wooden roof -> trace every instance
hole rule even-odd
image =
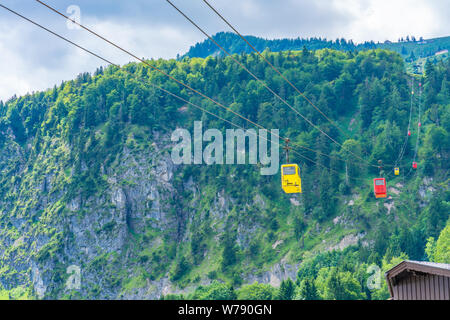
[[[422,261],[405,260],[400,263],[386,272],[385,275],[388,285],[391,296],[393,296],[393,291],[392,286],[397,284],[398,280],[403,277],[407,276],[408,274],[419,275],[429,274],[434,275],[450,277],[450,264],[428,262]]]

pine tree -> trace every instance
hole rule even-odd
[[[294,282],[289,278],[287,280],[283,280],[281,283],[278,294],[277,299],[280,300],[292,300],[294,296],[295,286]]]
[[[236,261],[236,250],[234,238],[227,234],[225,234],[224,237],[224,245],[222,253],[222,263],[221,261],[222,269],[224,270],[229,266],[233,265]]]
[[[317,289],[315,285],[314,280],[310,279],[305,279],[301,282],[298,297],[301,300],[319,300],[320,298]]]

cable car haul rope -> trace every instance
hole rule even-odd
[[[141,58],[74,20],[40,0],[36,0],[37,2],[92,34],[144,64],[154,70],[162,74],[179,85],[186,88],[223,109],[230,112],[254,126],[258,128],[267,130],[265,127],[251,120],[212,98],[204,94],[170,75]],[[300,168],[297,164],[289,162],[289,151],[297,156],[317,165],[323,167],[332,172],[339,174],[339,172],[313,160],[306,156],[298,152],[290,145],[290,138],[279,136],[275,134],[276,137],[284,141],[285,144],[283,148],[286,153],[286,164],[281,165],[281,179],[282,189],[287,193],[302,193],[301,183]],[[191,23],[205,35],[217,46],[276,97],[310,125],[334,143],[347,151],[356,158],[362,161],[368,166],[377,167],[382,166],[372,164],[365,159],[349,150],[343,145],[330,136],[304,116],[296,109],[266,84],[219,44],[182,11],[170,1],[165,0]],[[290,81],[274,66],[254,47],[215,9],[210,5],[208,1],[202,0],[223,20],[264,60],[300,95],[319,112],[326,119],[341,132],[347,136],[341,129],[318,108]],[[76,47],[105,62],[116,67],[120,68],[120,65],[114,63],[98,54],[91,51],[51,30],[5,6],[0,4],[2,8],[33,24]],[[137,76],[133,73],[125,69],[121,69],[139,80],[149,82],[151,86],[175,98],[223,121],[233,126],[243,129],[243,127],[221,117],[215,113],[185,99],[159,86]],[[374,192],[376,198],[382,198],[386,197],[386,182],[385,178],[376,178],[374,181]],[[398,175],[399,169],[397,165],[401,161],[406,148],[407,141],[410,134],[410,130],[412,107],[412,96],[411,99],[410,113],[408,127],[408,134],[402,147],[395,163],[395,175]],[[320,155],[325,156],[331,159],[347,162],[351,161],[336,158],[313,149],[297,144],[294,146]],[[416,145],[413,162],[413,168],[417,167],[416,159],[420,134],[421,121],[420,116],[420,106],[421,102],[419,102],[419,114],[418,131]],[[280,144],[258,134],[257,135],[269,142],[276,143],[281,148]],[[345,175],[349,178],[356,180],[365,180]],[[419,84],[419,96],[421,96],[421,84]]]

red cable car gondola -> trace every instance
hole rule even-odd
[[[411,136],[411,132],[412,131],[408,130],[408,136]]]
[[[376,178],[372,181],[374,181],[374,193],[376,198],[385,198],[387,197],[387,193],[386,182],[385,178]]]
[[[417,169],[417,162],[413,162],[412,165],[413,168],[416,169]]]

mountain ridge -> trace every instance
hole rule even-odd
[[[351,40],[347,40],[343,38],[334,40],[328,40],[325,38],[312,38],[306,39],[298,37],[292,38],[268,39],[249,35],[244,37],[260,52],[268,49],[274,52],[293,50],[301,51],[305,46],[308,50],[331,49],[345,51],[356,51],[376,49],[385,49],[399,53],[408,63],[408,67],[411,72],[419,73],[423,73],[426,61],[436,59],[448,58],[448,52],[440,56],[435,54],[443,50],[450,50],[450,36],[427,39],[417,39],[413,37],[407,40],[396,42],[387,41],[383,42],[366,41],[361,43],[355,43]],[[253,53],[252,49],[236,34],[231,32],[219,32],[211,37],[232,54]],[[217,56],[223,56],[224,54],[209,38],[190,47],[187,53],[178,58],[189,57],[200,57],[205,58],[210,55]]]

